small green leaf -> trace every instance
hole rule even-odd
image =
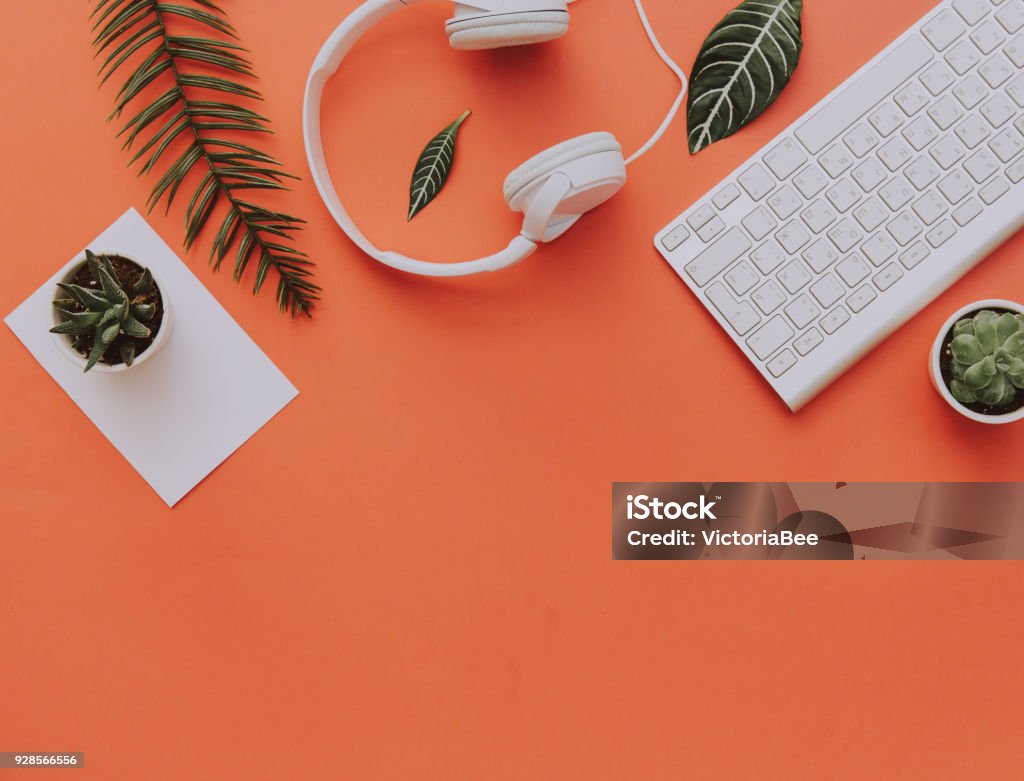
[[[1001,345],[1012,335],[1020,329],[1020,325],[1016,317],[1010,313],[1004,313],[995,320],[997,343]]]
[[[951,350],[954,360],[962,364],[971,365],[976,363],[984,358],[985,354],[977,337],[969,334],[962,334],[954,338],[951,343]]]
[[[455,154],[457,135],[462,124],[471,113],[468,109],[458,118],[439,133],[426,145],[415,166],[410,187],[410,201],[408,218],[410,222],[414,216],[434,199],[443,187],[450,173]]]
[[[953,337],[965,334],[974,335],[974,326],[973,319],[969,318],[965,318],[956,323],[953,328]]]
[[[99,323],[103,315],[99,312],[89,311],[83,313],[70,311],[62,309],[58,309],[65,321],[50,331],[56,333],[70,333],[70,331],[63,330],[59,331],[55,329],[70,324],[79,327],[84,330],[78,332],[85,332],[94,327]]]
[[[713,29],[704,43],[693,66],[688,99],[688,141],[691,154],[695,154],[711,144],[733,134],[757,117],[771,105],[788,82],[798,64],[802,48],[801,25],[802,0],[746,0],[727,14]]]
[[[130,310],[132,315],[138,319],[143,320],[149,320],[155,315],[155,305],[151,304],[138,304],[132,306]]]
[[[96,292],[80,286],[62,283],[58,283],[58,287],[70,296],[75,301],[90,310],[95,311],[105,311],[111,304]]]
[[[94,342],[93,348],[90,352],[84,371],[87,372],[94,367],[94,366],[104,354],[109,345],[102,342],[99,337],[99,333],[97,330],[97,336]]]
[[[122,360],[126,366],[131,366],[134,360],[136,353],[136,342],[133,340],[124,340],[119,349]]]
[[[976,391],[978,401],[993,407],[999,407],[1007,404],[1015,398],[1016,390],[1009,380],[1002,374],[996,374],[988,385],[981,389]]]
[[[965,373],[964,379],[965,383],[976,390],[983,388],[990,384],[994,376],[996,376],[998,371],[993,356],[986,356],[985,358],[971,366]]]
[[[145,267],[143,274],[137,282],[132,286],[131,291],[132,296],[139,296],[149,291],[153,285],[153,278],[149,269]]]
[[[1005,340],[1002,346],[1006,352],[1013,356],[1024,357],[1024,330],[1020,330],[1009,337]]]
[[[127,335],[131,337],[143,339],[148,338],[152,333],[150,329],[142,324],[133,317],[129,315],[121,325],[121,330]]]
[[[120,322],[117,322],[112,325],[108,326],[101,330],[99,340],[105,346],[109,346],[119,334],[121,329]]]
[[[975,335],[979,342],[983,351],[986,355],[990,355],[994,352],[997,345],[996,328],[996,322],[998,317],[993,311],[985,310],[975,315],[974,320]]]
[[[977,398],[974,390],[959,380],[954,379],[950,384],[950,389],[951,393],[956,400],[962,403],[967,404],[975,402]]]

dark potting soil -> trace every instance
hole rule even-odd
[[[119,334],[107,349],[100,362],[109,365],[119,365],[123,363],[120,352],[121,344],[128,340],[136,343],[136,359],[152,344],[161,326],[164,312],[160,293],[155,284],[150,291],[132,300],[133,304],[155,304],[155,313],[151,319],[142,323],[152,330],[149,338],[141,339]],[[110,260],[117,279],[125,290],[130,289],[142,276],[144,272],[143,267],[128,259],[117,255],[106,255]],[[92,271],[87,263],[83,264],[69,283],[90,289],[101,289],[100,283],[94,279]],[[95,342],[95,336],[92,331],[85,334],[71,336],[73,347],[87,359]],[[66,307],[72,311],[81,312],[86,309],[77,302]]]
[[[958,404],[974,412],[985,415],[1002,415],[1014,412],[1024,407],[1024,390],[1017,389],[1015,399],[1009,404],[996,408],[977,402],[967,404],[957,401]],[[952,371],[952,356],[950,347],[953,336],[954,324],[945,336],[940,356],[940,368],[943,380],[948,388],[953,378]],[[1019,313],[1004,309],[995,308],[988,310],[1000,314],[1008,312],[1014,314]],[[972,317],[982,310],[976,310],[964,315],[961,319],[966,319]]]

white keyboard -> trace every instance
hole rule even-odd
[[[943,291],[1024,224],[1024,0],[946,0],[699,201],[655,236],[656,247],[793,411],[798,410],[864,354]]]

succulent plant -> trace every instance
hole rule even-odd
[[[94,341],[88,356],[85,371],[89,371],[104,355],[120,334],[133,338],[120,340],[119,349],[121,360],[129,366],[133,363],[137,347],[135,339],[148,339],[153,333],[142,321],[152,320],[156,310],[155,303],[145,303],[146,296],[155,286],[149,269],[145,269],[138,281],[127,290],[118,280],[109,257],[96,255],[87,249],[87,263],[99,287],[94,289],[72,284],[58,283],[58,287],[70,297],[53,302],[65,320],[51,329],[51,333],[73,335],[93,333]]]
[[[992,408],[1004,407],[1013,402],[1020,390],[1024,388],[1024,315],[983,310],[971,317],[960,320],[954,326],[950,349],[952,357],[950,391],[956,400],[965,404],[980,403]]]

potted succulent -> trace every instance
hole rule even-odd
[[[108,373],[125,371],[151,357],[165,344],[170,332],[171,316],[166,297],[150,270],[130,259],[114,253],[95,254],[87,249],[84,256],[77,258],[67,266],[58,283],[53,304],[54,339],[62,354],[84,370]]]
[[[1024,419],[1024,306],[1005,300],[986,300],[967,306],[952,316],[941,329],[931,351],[930,368],[933,383],[940,394],[954,409],[972,420],[992,424],[1002,424]]]

